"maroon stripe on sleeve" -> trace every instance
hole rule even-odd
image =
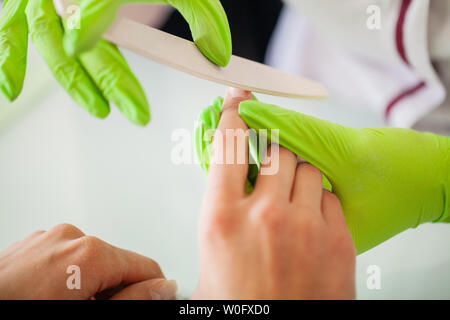
[[[385,110],[385,116],[387,119],[390,115],[392,110],[398,103],[400,101],[406,97],[410,96],[417,92],[419,90],[425,87],[426,87],[426,83],[423,80],[416,85],[412,87],[405,90],[391,100]]]
[[[406,64],[411,67],[410,61],[408,60],[404,43],[404,27],[406,15],[409,8],[413,0],[402,0],[396,26],[395,35],[396,48],[400,57],[404,62]],[[414,94],[419,90],[426,87],[426,81],[421,81],[412,87],[406,89],[396,96],[390,101],[385,109],[385,115],[386,119],[388,119],[394,107],[403,99]]]
[[[404,62],[408,65],[410,65],[410,63],[406,55],[406,51],[404,45],[404,25],[406,14],[410,5],[412,1],[413,0],[402,0],[399,15],[397,20],[395,38],[397,51]]]

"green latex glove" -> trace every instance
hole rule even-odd
[[[246,101],[240,104],[239,115],[250,127],[256,129],[280,129],[279,136],[280,145],[284,146],[318,168],[330,181],[334,192],[341,200],[347,223],[359,253],[364,252],[403,231],[427,222],[450,222],[450,138],[416,131],[396,128],[379,128],[357,129],[343,126],[275,106],[251,101]]]
[[[117,10],[121,4],[135,2],[162,3],[172,4],[171,1],[79,1],[82,9],[80,30],[70,30],[65,27],[66,22],[61,20],[55,11],[52,0],[5,0],[0,18],[0,91],[8,100],[13,101],[21,92],[25,75],[28,39],[28,32],[34,45],[47,64],[57,80],[69,94],[75,102],[96,117],[103,118],[109,114],[109,102],[115,104],[124,116],[137,125],[146,125],[150,119],[149,105],[145,93],[120,52],[115,45],[100,39],[101,34],[113,20]],[[198,1],[202,6],[193,0],[175,1],[175,7],[182,8],[184,15],[198,39],[197,43],[201,49],[211,60],[226,64],[231,55],[231,39],[226,16],[218,0]],[[211,29],[223,31],[223,36],[214,38],[218,34]],[[201,34],[201,28],[210,28],[205,30]],[[88,49],[87,53],[79,53]],[[200,7],[202,12],[196,12]]]
[[[239,114],[249,127],[257,130],[265,128],[270,135],[270,129],[279,129],[279,143],[318,168],[331,183],[333,191],[341,201],[346,220],[359,254],[409,228],[413,228],[425,222],[450,222],[450,138],[427,133],[421,133],[411,130],[392,128],[379,128],[357,129],[343,126],[285,109],[255,101],[245,101],[240,104]]]

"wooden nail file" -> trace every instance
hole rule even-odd
[[[105,39],[129,50],[162,64],[203,79],[229,86],[243,89],[258,93],[291,98],[307,98],[311,99],[324,98],[328,96],[326,89],[318,82],[285,73],[266,65],[236,56],[232,56],[229,64],[225,67],[218,67],[203,56],[194,43],[151,27],[139,23],[123,17],[119,17],[104,35]]]

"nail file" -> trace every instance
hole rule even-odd
[[[119,17],[103,36],[107,40],[120,46],[150,59],[156,62],[203,79],[229,86],[243,89],[258,93],[291,98],[306,98],[313,99],[326,98],[328,95],[326,90],[320,83],[293,75],[285,73],[266,65],[236,56],[232,56],[229,63],[226,67],[219,67],[211,62],[199,51],[194,43],[170,34],[123,17]]]

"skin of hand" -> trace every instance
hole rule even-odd
[[[353,299],[355,295],[355,250],[338,198],[322,188],[322,175],[315,167],[306,163],[299,164],[296,155],[284,148],[279,148],[279,170],[273,175],[259,175],[252,194],[247,194],[244,187],[248,171],[248,163],[237,162],[236,138],[227,138],[226,131],[247,130],[247,126],[238,115],[238,106],[241,101],[251,98],[251,93],[231,88],[225,98],[222,115],[213,142],[214,150],[209,170],[208,183],[199,225],[200,281],[192,299]],[[262,167],[272,164],[263,162]],[[248,151],[248,140],[244,148]],[[234,161],[224,161],[234,157]]]
[[[239,114],[248,126],[256,130],[267,129],[270,137],[271,129],[279,129],[279,143],[320,170],[331,183],[333,191],[341,201],[346,220],[359,254],[409,228],[413,228],[425,222],[450,222],[450,138],[432,134],[397,128],[375,128],[357,129],[343,126],[275,106],[255,101],[243,101],[239,107]]]
[[[149,105],[144,91],[117,47],[105,40],[101,40],[101,36],[113,21],[120,6],[130,3],[154,3],[171,5],[180,11],[189,23],[197,46],[211,61],[222,66],[227,64],[231,56],[231,37],[226,15],[219,0],[179,0],[167,1],[157,0],[141,1],[119,0],[79,0],[69,1],[77,7],[67,6],[67,10],[78,9],[68,12],[68,18],[62,20],[56,11],[52,0],[5,0],[0,17],[0,92],[10,101],[16,100],[22,90],[26,69],[28,34],[36,48],[61,86],[66,90],[73,100],[92,115],[99,118],[105,118],[110,112],[110,103],[114,104],[126,118],[136,125],[146,125],[150,120]]]
[[[104,298],[108,288],[111,293],[105,296],[111,299],[120,299],[167,300],[175,298],[177,287],[175,282],[166,280],[158,264],[153,260],[129,251],[118,248],[108,244],[95,237],[87,236],[75,227],[67,224],[63,224],[55,227],[46,232],[38,231],[0,252],[0,299],[53,299],[57,300],[74,299],[78,300],[87,299],[93,299],[98,294]],[[68,267],[73,265],[78,266],[80,271],[81,289],[68,289],[67,280],[72,275],[66,272]]]

